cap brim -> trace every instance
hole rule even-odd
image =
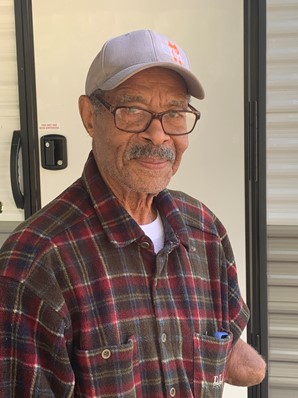
[[[119,72],[110,78],[96,88],[103,90],[111,90],[117,87],[122,83],[134,75],[144,70],[154,67],[160,67],[169,69],[174,71],[178,73],[184,80],[186,84],[187,88],[189,94],[194,97],[202,100],[205,96],[204,90],[201,84],[194,74],[183,67],[181,67],[172,63],[160,62],[151,62],[153,63],[140,64],[129,67]],[[91,94],[90,90],[86,86],[86,94],[89,95]]]

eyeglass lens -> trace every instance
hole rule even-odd
[[[162,126],[165,132],[169,134],[186,134],[192,131],[193,128],[197,119],[196,115],[194,113],[186,111],[168,111],[160,115],[155,116],[145,110],[127,107],[121,107],[116,109],[115,114],[115,123],[118,128],[130,132],[141,132],[146,130],[149,126],[154,117],[161,120]]]

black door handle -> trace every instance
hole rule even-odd
[[[21,148],[21,135],[20,131],[14,131],[11,145],[10,162],[10,170],[11,186],[13,195],[15,202],[17,208],[24,209],[24,196],[21,189],[20,184],[20,178],[23,178],[20,175],[20,166],[19,164]]]

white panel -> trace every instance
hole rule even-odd
[[[298,237],[298,84],[298,0],[270,0],[266,3],[268,7],[267,20],[268,37],[267,44],[267,174],[268,261],[269,356],[269,396],[273,398],[292,398],[297,395],[298,383]]]
[[[294,385],[298,386],[297,369],[297,367],[295,363],[287,362],[273,362],[271,365],[271,371],[273,379],[272,384],[274,386],[279,386],[283,385],[285,386],[289,386],[289,387]],[[294,398],[294,396],[291,397]]]
[[[282,343],[283,345],[287,344],[290,350],[291,346],[293,350],[296,346],[296,351],[295,353],[297,362],[298,360],[298,340],[296,340],[298,328],[298,316],[291,316],[291,314],[278,314],[274,313],[269,315],[269,322],[271,326],[270,329],[270,336],[275,337],[281,337],[279,336],[287,337],[287,339],[283,339],[280,341],[277,339],[272,339],[273,345],[272,343],[273,353]],[[290,339],[292,336],[295,340]]]
[[[5,221],[1,221],[0,224],[0,248],[2,245],[8,237],[11,232],[18,226],[19,222],[20,221],[15,222],[9,221],[10,222]]]
[[[270,358],[272,361],[291,362],[298,362],[298,342],[296,336],[296,331],[293,331],[293,338],[292,338],[286,334],[283,338],[272,338],[271,342],[274,348],[270,352]],[[297,324],[295,327],[297,328]]]
[[[287,391],[293,392],[292,387],[298,388],[298,282],[298,226],[268,226],[268,308],[269,314],[268,318],[269,332],[269,374],[270,396],[275,396],[282,386]]]
[[[292,303],[286,302],[282,302],[276,301],[274,302],[269,302],[268,305],[268,309],[270,313],[278,313],[283,314],[287,313],[292,314],[295,316],[298,316],[298,306],[296,302],[290,302]]]
[[[270,286],[268,292],[268,300],[273,302],[274,301],[278,301],[286,303],[289,302],[293,302],[298,304],[298,291],[297,286],[290,286],[292,287],[284,286]]]
[[[14,18],[14,4],[13,0],[1,0],[0,7],[0,55],[1,59],[0,70],[0,159],[0,200],[3,204],[3,213],[0,214],[0,222],[5,221],[19,221],[24,219],[24,212],[16,208],[12,195],[10,181],[10,148],[13,131],[20,129],[19,113],[16,51],[15,25]]]
[[[294,277],[294,272],[296,275],[297,271],[298,252],[297,237],[289,237],[285,238],[281,237],[280,238],[276,237],[270,237],[268,244],[268,260],[276,262],[282,261],[286,261],[291,269],[288,276],[290,277]],[[279,269],[282,271],[284,270]]]
[[[284,379],[282,379],[280,383],[277,384],[276,388],[273,389],[275,390],[271,390],[270,393],[269,398],[292,398],[296,397],[297,393],[297,385],[291,386],[285,382],[286,388],[286,390],[284,385]]]
[[[268,225],[298,225],[298,43],[298,1],[268,0],[268,7],[267,28],[268,37],[267,44],[268,48],[267,55],[267,166],[268,174],[267,185]]]

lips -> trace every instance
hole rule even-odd
[[[146,158],[141,157],[133,159],[135,160],[139,163],[148,168],[155,169],[159,169],[164,167],[164,166],[168,165],[169,161],[170,160],[167,160],[159,158]]]

